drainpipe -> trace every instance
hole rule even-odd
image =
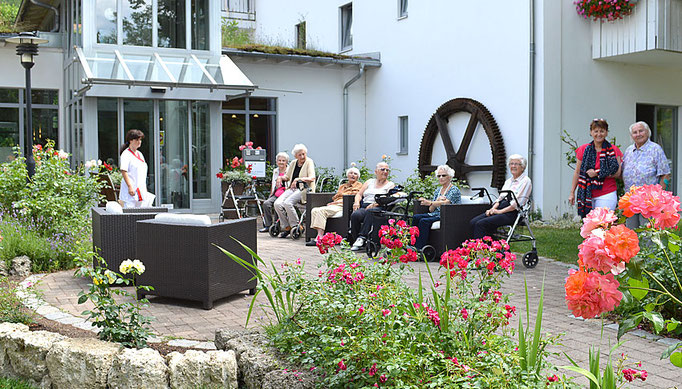
[[[365,64],[361,63],[359,66],[359,72],[344,85],[343,92],[343,159],[343,165],[342,169],[346,169],[349,165],[348,158],[348,110],[349,112],[348,103],[348,88],[356,81],[361,78],[364,73],[365,69]]]
[[[534,91],[535,83],[535,27],[534,23],[535,11],[535,0],[529,0],[530,8],[530,18],[529,71],[529,103],[528,148],[528,175],[532,180],[534,153],[534,113],[535,95]]]
[[[53,11],[54,15],[54,26],[52,30],[49,32],[58,32],[59,30],[60,25],[59,18],[59,10],[55,7],[51,5],[43,3],[37,0],[30,0],[30,3],[34,4],[40,7],[48,9]]]

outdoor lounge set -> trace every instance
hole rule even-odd
[[[146,271],[136,278],[137,284],[152,286],[153,290],[137,294],[140,299],[146,294],[201,302],[204,309],[211,309],[215,301],[244,291],[254,294],[257,283],[251,272],[232,260],[218,249],[218,246],[254,264],[255,260],[237,241],[256,252],[256,219],[252,218],[226,221],[212,225],[208,216],[167,213],[167,208],[124,208],[121,213],[110,212],[102,208],[93,208],[93,244],[107,263],[110,270],[117,271],[121,262],[127,259],[139,259],[145,265]]]

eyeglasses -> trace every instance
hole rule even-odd
[[[448,175],[446,174],[438,174],[437,177],[439,178],[448,177]]]
[[[388,168],[380,168],[377,170],[384,172],[388,172],[391,170]]]
[[[522,166],[522,163],[516,162],[510,162],[509,165],[512,166]]]

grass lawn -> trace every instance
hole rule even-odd
[[[0,388],[5,389],[35,389],[35,387],[25,382],[20,380],[1,377],[0,378]]]
[[[555,259],[566,263],[577,264],[578,256],[578,246],[583,240],[577,228],[572,228],[564,229],[552,227],[533,227],[533,232],[537,240],[536,245],[539,256]],[[512,250],[517,253],[522,255],[531,249],[530,242],[511,243]],[[523,227],[522,233],[526,234],[527,230]]]

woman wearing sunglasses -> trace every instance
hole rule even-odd
[[[379,206],[375,201],[376,194],[385,194],[396,185],[388,179],[390,168],[388,164],[384,162],[380,162],[376,165],[375,174],[376,178],[367,180],[356,195],[353,207],[354,211],[351,215],[351,239],[355,240],[350,250],[357,251],[364,247],[373,223],[373,214],[367,210]]]
[[[411,225],[419,227],[419,235],[415,243],[415,248],[420,250],[428,243],[430,230],[433,223],[440,220],[440,209],[441,205],[461,203],[461,193],[457,186],[452,184],[452,180],[454,176],[454,170],[447,165],[439,165],[436,170],[436,174],[440,186],[435,189],[431,201],[423,197],[419,198],[420,204],[429,207],[429,212],[422,214],[414,214]]]

